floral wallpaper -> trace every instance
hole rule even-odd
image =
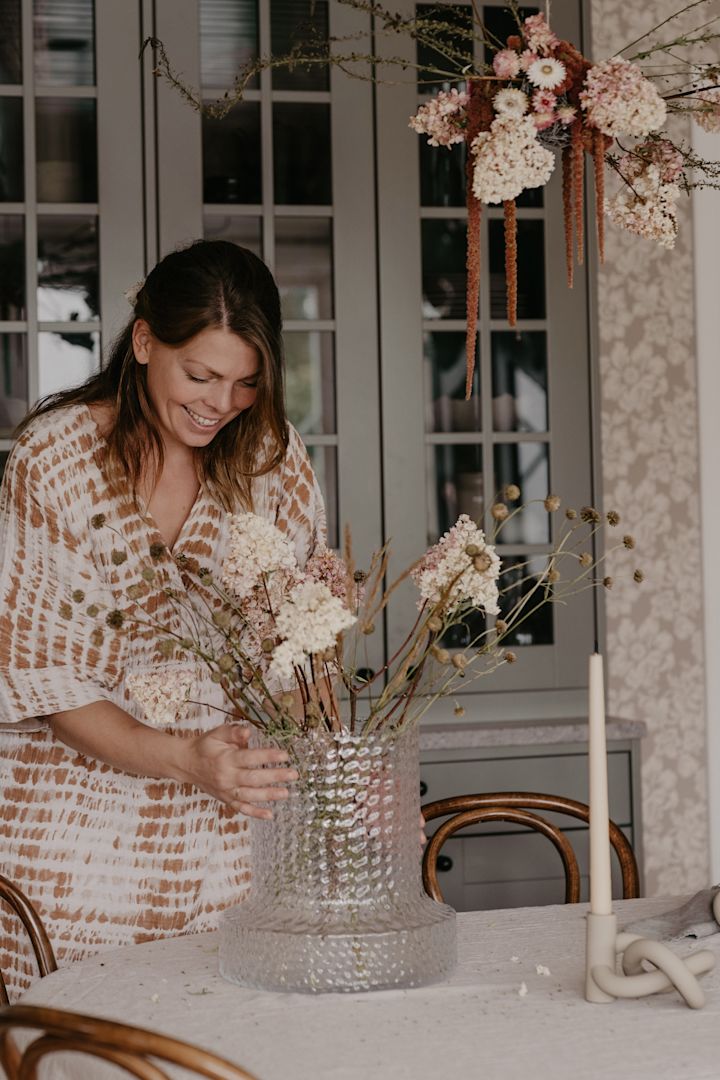
[[[645,882],[647,895],[680,893],[710,885],[707,793],[698,453],[691,216],[689,199],[680,204],[678,242],[672,252],[608,225],[605,266],[600,270],[598,283],[603,505],[619,510],[637,538],[638,562],[646,578],[640,587],[616,585],[606,604],[610,715],[646,721],[648,734],[642,743],[642,798]],[[658,0],[650,6],[630,4],[625,0],[591,0],[593,57],[607,57],[680,8],[678,0]]]

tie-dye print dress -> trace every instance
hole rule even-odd
[[[6,468],[0,500],[0,871],[27,892],[44,920],[61,966],[102,948],[213,928],[218,911],[241,900],[249,879],[247,821],[189,784],[131,776],[70,749],[54,737],[45,717],[104,699],[118,704],[139,719],[143,716],[125,686],[128,675],[158,668],[157,641],[147,636],[115,633],[84,613],[92,603],[107,610],[127,606],[125,591],[147,564],[150,546],[161,539],[150,518],[143,518],[127,496],[116,495],[107,484],[101,466],[104,443],[87,407],[73,405],[39,419],[19,438]],[[293,429],[284,464],[254,482],[253,509],[287,531],[302,566],[325,534],[324,510],[318,486],[299,435]],[[226,514],[202,488],[172,550],[193,557],[212,570],[219,570],[227,544]],[[0,966],[12,995],[28,985],[33,969],[26,939],[15,917],[0,913]],[[174,729],[186,733],[208,730],[222,721],[221,714],[205,706],[189,706]],[[218,703],[218,689],[202,671],[196,700]],[[177,589],[187,589],[175,562],[167,552],[160,556]],[[75,590],[77,614],[68,622],[66,605]],[[91,520],[104,514],[107,526],[94,529]]]

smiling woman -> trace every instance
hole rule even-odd
[[[182,624],[171,601],[138,598],[130,584],[148,573],[180,601],[190,586],[185,570],[191,560],[219,576],[228,542],[227,511],[251,509],[286,532],[301,567],[325,542],[323,502],[304,447],[284,412],[280,303],[272,275],[255,255],[230,243],[215,240],[173,252],[152,270],[135,299],[133,316],[116,342],[105,367],[81,386],[41,402],[26,419],[5,471],[0,497],[0,784],[4,809],[0,825],[0,872],[20,884],[42,915],[61,964],[106,947],[212,928],[218,912],[241,899],[249,883],[246,816],[271,817],[259,803],[285,798],[295,775],[279,749],[248,749],[248,728],[228,707],[220,688],[203,668],[191,670],[142,625],[127,623],[129,597],[173,635]],[[150,674],[178,687],[176,711],[159,730],[143,723],[144,709],[130,690]],[[29,981],[18,927],[8,915],[0,920],[0,966],[17,992]]]

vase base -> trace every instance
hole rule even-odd
[[[220,917],[219,972],[227,980],[243,986],[274,991],[315,993],[336,992],[358,992],[383,989],[414,987],[442,980],[452,972],[457,960],[455,911],[428,899],[421,912],[414,910],[412,920],[375,930],[364,927],[357,932],[332,930],[328,932],[300,927],[258,925],[257,919],[249,918],[244,905],[229,909]]]

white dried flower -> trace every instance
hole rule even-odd
[[[515,88],[504,88],[497,92],[493,100],[493,105],[495,112],[501,115],[508,115],[517,117],[521,117],[528,111],[529,103],[528,97],[522,90]]]
[[[275,620],[276,630],[284,640],[274,650],[269,670],[272,675],[284,680],[292,676],[294,667],[303,663],[306,657],[334,647],[339,634],[353,625],[356,620],[339,598],[333,595],[328,586],[320,582],[308,580],[292,589],[287,600],[281,605]]]
[[[267,576],[282,571],[292,575],[299,572],[296,556],[287,536],[266,519],[248,512],[238,515],[228,514],[229,532],[229,548],[222,570],[222,581],[225,588],[239,599],[243,599]]]
[[[501,564],[493,546],[486,543],[483,531],[466,515],[462,515],[451,529],[428,551],[420,564],[412,573],[412,577],[421,594],[420,607],[425,600],[435,605],[442,600],[448,611],[468,602],[490,614],[498,614],[498,580]],[[468,546],[487,556],[487,567],[479,572],[474,565],[478,555],[467,555]]]
[[[662,182],[660,168],[655,164],[648,164],[641,172],[633,177],[631,186],[626,185],[607,203],[607,214],[614,223],[639,236],[655,240],[665,247],[673,249],[678,229],[676,204],[681,192],[678,184]]]
[[[493,204],[516,198],[527,188],[543,186],[549,179],[555,164],[554,154],[538,142],[536,126],[531,116],[519,117],[499,114],[493,121],[489,132],[481,132],[472,143],[471,149],[475,157],[473,177],[473,192],[481,202]]]
[[[143,708],[146,721],[153,726],[163,726],[176,723],[180,717],[195,682],[195,674],[188,671],[174,671],[170,679],[166,672],[159,671],[140,674],[130,675],[127,680],[128,687],[133,696]]]
[[[547,90],[556,90],[565,80],[567,75],[565,66],[561,61],[548,57],[542,57],[532,62],[527,69],[527,78],[536,87]]]
[[[421,106],[416,114],[410,118],[409,125],[416,133],[429,135],[428,144],[432,146],[443,146],[448,147],[465,139],[466,109],[469,99],[468,93],[454,89],[447,91],[441,91],[433,98]]]
[[[641,138],[662,127],[667,115],[666,103],[649,80],[645,78],[638,66],[620,58],[613,58],[593,66],[586,75],[585,88],[580,95],[581,106],[586,113],[587,122],[609,136],[615,137],[629,135]]]

